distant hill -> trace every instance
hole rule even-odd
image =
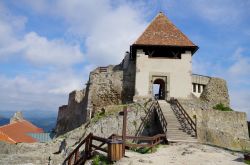
[[[57,115],[56,113],[50,113],[42,111],[37,111],[33,110],[35,111],[23,111],[24,117],[24,118],[32,123],[38,127],[43,128],[45,132],[48,132],[55,127]],[[8,111],[1,111],[0,114],[0,126],[4,125],[9,123],[9,119],[12,115],[13,117],[14,112]]]
[[[35,125],[40,128],[43,128],[45,132],[50,132],[52,128],[53,129],[55,127],[56,121],[56,117],[30,117],[32,118],[28,117],[26,119]]]
[[[0,126],[4,125],[9,123],[9,119],[2,116],[0,116]]]

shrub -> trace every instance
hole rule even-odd
[[[101,155],[98,155],[94,156],[92,163],[94,165],[110,165],[111,164],[105,156]]]
[[[148,147],[133,148],[131,148],[131,150],[142,154],[147,154],[156,152],[160,145],[158,145],[153,147],[152,148],[152,149]]]
[[[214,109],[222,111],[234,111],[229,107],[224,106],[224,104],[220,103],[216,105],[212,108]]]

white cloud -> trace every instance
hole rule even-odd
[[[208,0],[210,1],[204,0],[188,0],[190,1],[182,0],[178,1],[164,0],[160,0],[160,7],[159,8],[163,9],[167,9],[167,14],[169,10],[173,13],[177,11],[175,10],[181,11],[174,14],[176,16],[177,14],[179,18],[187,16],[188,17],[195,17],[195,18],[199,17],[203,19],[205,21],[209,21],[209,24],[230,25],[232,26],[244,21],[249,18],[249,9],[250,5],[249,1],[221,0]],[[188,13],[190,14],[185,14]]]
[[[124,56],[125,51],[129,51],[129,47],[137,38],[142,32],[145,27],[145,23],[141,21],[137,13],[127,6],[122,6],[109,13],[106,13],[100,21],[95,23],[96,24],[92,31],[88,36],[86,40],[86,46],[88,59],[93,63],[101,65],[107,65],[111,63],[117,64],[121,61]]]
[[[0,87],[1,94],[0,95],[0,102],[1,106],[0,111],[7,110],[11,110],[15,111],[20,110],[31,110],[35,109],[44,110],[52,110],[56,111],[60,105],[68,103],[67,102],[68,93],[73,90],[78,89],[78,90],[83,88],[83,83],[85,79],[81,77],[82,72],[75,72],[69,69],[54,69],[44,75],[44,73],[40,73],[35,71],[30,75],[17,75],[12,78],[7,77],[3,75],[0,75],[0,81],[2,85]]]
[[[80,46],[78,45],[70,45],[66,44],[63,40],[48,40],[47,38],[39,36],[35,32],[31,32],[31,33],[26,34],[23,41],[24,49],[23,51],[26,58],[33,63],[38,64],[46,64],[61,65],[65,68],[65,65],[70,65],[76,63],[82,62],[83,58],[83,54],[80,50]]]
[[[233,56],[233,61],[234,61],[232,65],[230,66],[229,70],[229,74],[233,76],[245,78],[249,78],[250,80],[249,76],[250,78],[250,58],[247,56],[242,55],[242,54],[244,51],[244,49],[240,48],[238,48],[235,52]]]
[[[125,51],[129,50],[129,47],[136,39],[143,30],[146,24],[141,10],[135,10],[136,3],[133,4],[134,6],[123,3],[112,5],[112,2],[109,0],[98,0],[88,1],[76,0],[70,1],[64,0],[62,1],[57,1],[56,7],[58,10],[57,14],[65,19],[69,26],[68,32],[81,36],[85,45],[87,58],[88,62],[92,64],[99,65],[118,64],[122,59],[124,55]]]
[[[239,111],[246,112],[248,116],[247,116],[249,121],[250,119],[250,102],[249,104],[250,96],[250,90],[240,89],[242,90],[234,90],[230,93],[230,97],[232,101],[231,100],[231,104],[234,110]]]
[[[25,35],[22,39],[14,38],[14,36],[9,44],[5,43],[9,41],[7,41],[1,45],[0,50],[0,56],[4,56],[16,54],[22,55],[30,62],[35,65],[48,65],[61,66],[65,67],[73,64],[82,62],[83,60],[83,54],[80,49],[80,46],[75,44],[76,45],[67,44],[64,40],[58,39],[56,39],[50,40],[45,37],[41,36],[34,32],[32,32],[25,34]]]
[[[22,55],[34,64],[43,65],[48,65],[46,64],[55,65],[60,65],[64,67],[67,65],[71,65],[77,63],[82,62],[83,58],[83,55],[80,49],[79,43],[74,45],[66,43],[63,39],[49,39],[44,36],[40,36],[35,32],[31,32],[25,33],[24,31],[27,20],[27,17],[13,15],[1,2],[0,5],[0,25],[1,23],[0,30],[0,57],[4,57],[9,56],[15,54]]]

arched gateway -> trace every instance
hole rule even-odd
[[[154,97],[155,97],[160,100],[164,100],[165,98],[166,93],[165,88],[166,88],[165,85],[165,81],[162,79],[156,79],[155,81],[154,79],[153,86],[153,91]]]

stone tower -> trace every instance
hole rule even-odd
[[[130,58],[135,61],[136,68],[135,77],[135,90],[134,101],[139,99],[150,98],[154,96],[154,92],[153,88],[154,84],[158,85],[158,93],[156,94],[159,99],[169,99],[170,97],[181,98],[186,98],[190,96],[192,92],[192,58],[193,54],[197,51],[198,47],[183,34],[164,14],[160,12],[149,25],[139,38],[131,45],[130,50]]]

